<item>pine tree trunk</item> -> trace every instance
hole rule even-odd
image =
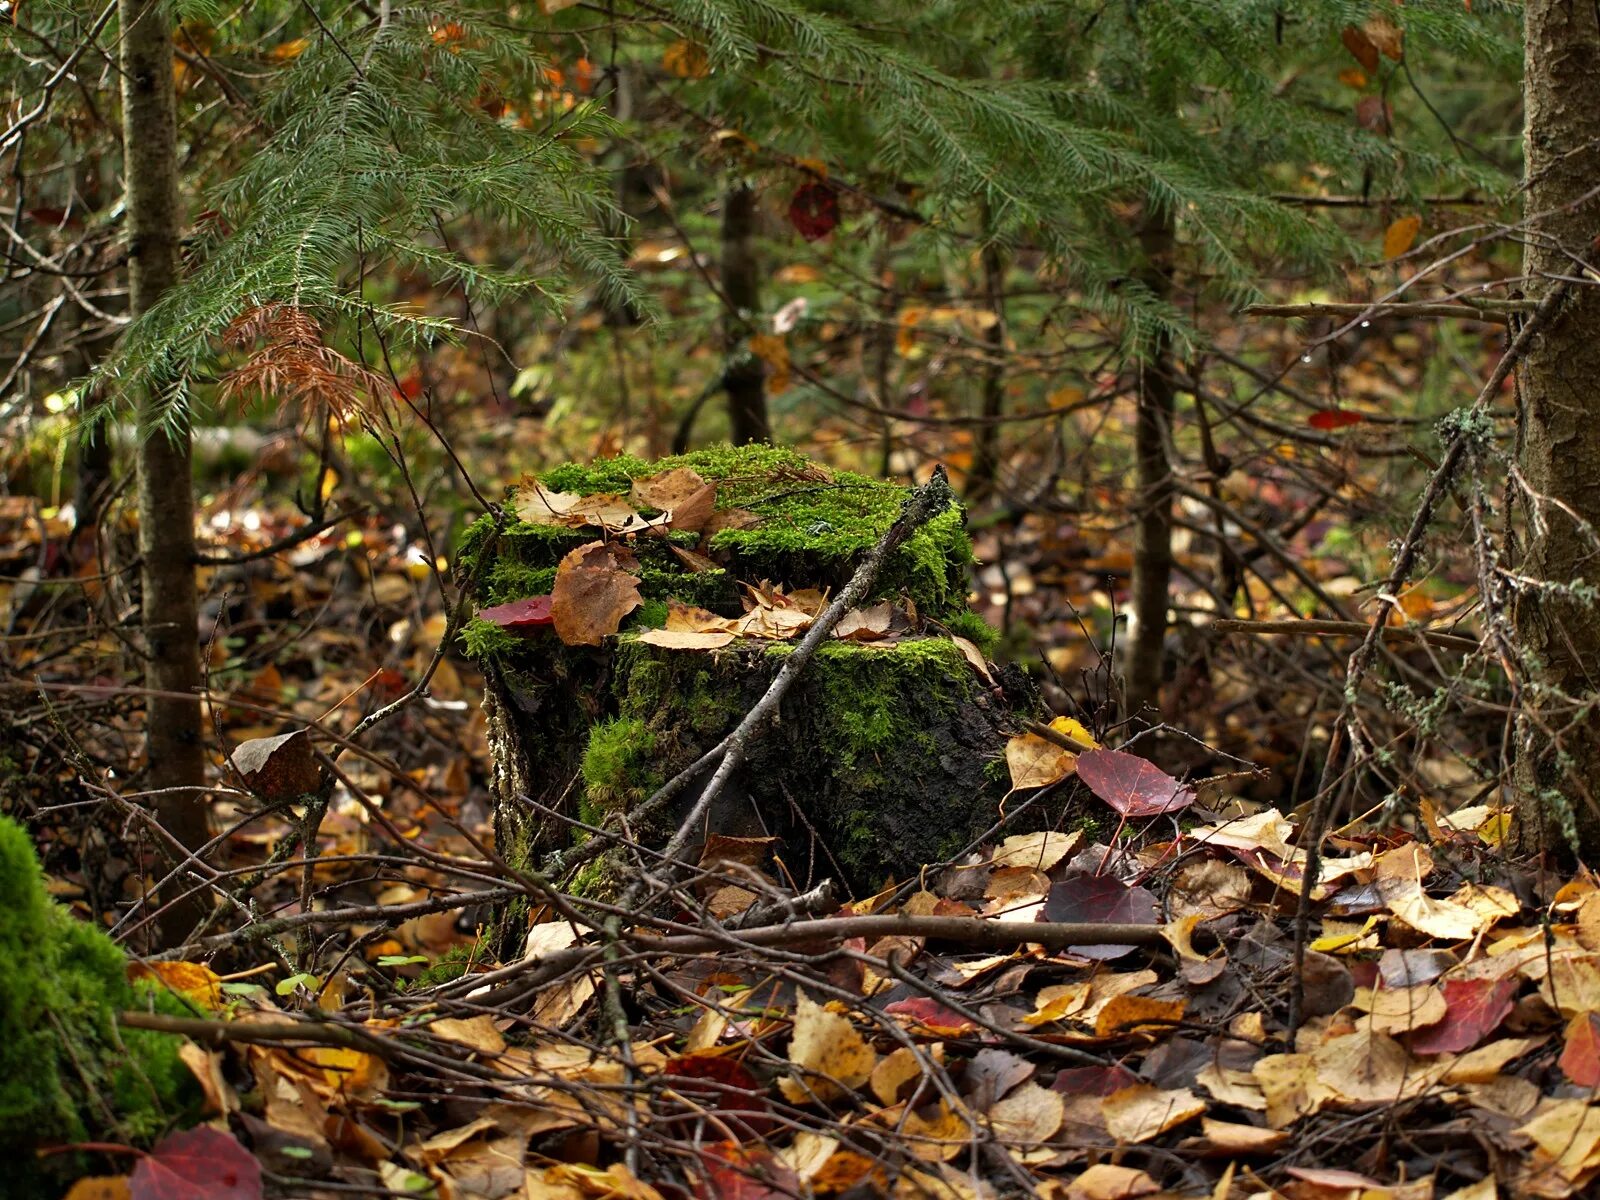
[[[1600,231],[1600,201],[1592,193],[1600,174],[1600,16],[1595,7],[1562,0],[1526,0],[1525,19],[1526,289],[1536,298],[1552,286],[1550,276],[1580,276],[1580,259],[1593,262],[1593,240]],[[1541,581],[1600,584],[1600,558],[1594,550],[1600,517],[1600,287],[1577,285],[1521,364],[1520,466],[1540,505],[1520,571]],[[1535,819],[1522,822],[1525,830],[1556,825],[1560,804],[1570,804],[1584,855],[1600,849],[1600,716],[1592,710],[1574,715],[1571,702],[1553,698],[1551,688],[1587,704],[1600,703],[1600,610],[1568,593],[1527,588],[1517,599],[1516,626],[1538,684],[1519,744],[1518,784]],[[1558,734],[1563,764],[1557,764],[1550,733]],[[1565,798],[1554,806],[1541,799],[1554,793]]]
[[[204,792],[205,770],[198,698],[200,681],[190,440],[187,431],[172,432],[157,423],[158,395],[139,396],[138,503],[144,648],[147,655],[145,683],[154,693],[147,707],[145,788],[159,792],[152,807],[164,828],[190,850],[201,846],[208,838]],[[172,36],[166,6],[145,0],[120,0],[124,159],[130,271],[130,312],[137,318],[179,281],[181,214],[178,185]],[[200,905],[179,905],[162,924],[162,938],[169,942],[185,933]]]
[[[724,341],[727,357],[724,378],[733,443],[740,444],[769,441],[771,436],[764,389],[764,368],[761,360],[750,353],[746,344],[749,323],[759,311],[759,263],[755,252],[756,198],[755,191],[741,182],[725,192],[721,236],[721,286],[731,310],[724,317]]]
[[[1125,712],[1132,716],[1147,707],[1159,709],[1172,563],[1172,482],[1168,448],[1174,404],[1170,339],[1161,335],[1140,359],[1135,437],[1137,514],[1132,562],[1130,639],[1124,675]],[[1170,215],[1150,211],[1140,232],[1141,251],[1146,265],[1142,281],[1159,300],[1170,296],[1174,231]]]

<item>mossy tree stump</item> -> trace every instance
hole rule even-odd
[[[737,583],[769,580],[785,589],[840,589],[902,508],[908,489],[825,468],[789,451],[760,446],[706,450],[651,463],[627,457],[549,471],[539,481],[552,492],[627,494],[634,479],[685,466],[717,485],[717,510],[740,508],[761,518],[754,525],[717,531],[703,545],[693,533],[631,538],[645,602],[603,648],[566,646],[549,631],[523,637],[478,619],[464,629],[464,642],[484,671],[499,850],[513,866],[536,866],[545,853],[571,845],[570,817],[598,826],[610,812],[636,804],[724,737],[759,699],[796,643],[743,639],[717,651],[664,649],[638,640],[638,632],[663,622],[669,597],[734,617],[742,612]],[[1001,753],[1014,721],[1006,701],[968,664],[952,633],[984,645],[993,634],[966,606],[966,582],[971,553],[962,511],[954,506],[927,523],[893,555],[878,579],[873,599],[902,601],[917,617],[914,633],[889,646],[834,639],[823,644],[783,703],[777,724],[756,741],[734,785],[717,801],[711,832],[779,836],[782,864],[801,887],[829,876],[859,895],[949,856],[994,823],[1007,782]],[[558,560],[597,532],[512,521],[499,529],[486,517],[468,531],[458,559],[483,606],[551,592]],[[635,838],[658,847],[677,829],[672,817],[654,828],[632,828]],[[716,569],[694,571],[673,551],[673,543],[709,555]],[[605,858],[576,882],[579,892],[605,887]]]

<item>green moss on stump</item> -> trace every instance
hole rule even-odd
[[[587,465],[567,464],[540,476],[546,488],[586,495],[603,492],[627,495],[635,479],[686,466],[717,485],[717,509],[745,509],[761,519],[751,528],[721,530],[706,546],[719,569],[697,573],[684,568],[664,538],[639,538],[632,544],[641,564],[641,594],[648,600],[675,599],[729,614],[740,612],[737,582],[766,579],[796,587],[841,587],[900,511],[907,489],[847,472],[826,471],[796,452],[765,446],[721,447],[654,461],[622,456]],[[595,537],[595,531],[531,524],[513,518],[496,535],[492,519],[482,518],[467,530],[456,555],[462,571],[475,580],[476,598],[486,606],[550,592],[556,565],[567,552]],[[952,507],[919,530],[892,558],[878,582],[874,598],[907,596],[922,614],[941,619],[966,613],[966,572],[972,558],[961,509]],[[694,535],[673,535],[672,541],[693,547]]]
[[[514,636],[478,621],[468,625],[463,640],[485,671],[500,846],[511,862],[535,866],[541,853],[567,844],[568,833],[539,809],[561,807],[593,824],[618,807],[631,807],[725,736],[759,699],[797,643],[744,640],[716,652],[672,651],[638,641],[635,631],[662,623],[669,597],[735,616],[741,609],[736,583],[770,580],[786,588],[841,588],[902,508],[908,489],[844,472],[829,472],[790,450],[722,447],[653,462],[624,457],[544,472],[540,482],[559,492],[627,494],[634,479],[686,466],[718,484],[717,505],[757,513],[759,525],[716,533],[705,547],[721,569],[690,573],[659,537],[632,538],[646,600],[618,637],[599,650],[564,646],[552,635]],[[786,699],[778,722],[759,739],[709,821],[717,833],[780,836],[784,866],[798,884],[833,876],[860,893],[949,856],[993,823],[1007,781],[1000,760],[1014,722],[945,633],[990,646],[995,634],[965,606],[970,550],[961,509],[952,507],[919,530],[889,561],[872,598],[910,600],[929,633],[880,648],[843,640],[824,643]],[[547,591],[559,557],[596,534],[511,523],[496,536],[487,519],[470,528],[456,557],[486,605]],[[616,872],[601,858],[573,885],[580,891],[606,890]],[[631,826],[640,842],[659,845],[679,827],[681,808],[650,829]]]
[[[81,1155],[35,1156],[41,1145],[94,1140],[147,1144],[178,1119],[191,1113],[199,1097],[197,1083],[178,1057],[179,1038],[157,1032],[117,1028],[114,1013],[139,1006],[178,1011],[183,1006],[165,994],[130,986],[123,954],[102,931],[78,921],[48,897],[39,864],[25,830],[8,818],[0,818],[0,1155],[8,1162],[5,1195],[23,1198],[59,1196],[67,1182],[87,1169]]]

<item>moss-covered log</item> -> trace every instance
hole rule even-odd
[[[542,475],[541,486],[568,494],[627,493],[632,480],[686,466],[717,485],[717,509],[755,515],[702,541],[695,534],[634,538],[644,602],[613,642],[598,649],[562,645],[550,632],[521,636],[480,620],[469,623],[463,639],[484,670],[500,848],[514,865],[535,865],[543,853],[570,845],[572,817],[591,825],[635,804],[725,736],[762,695],[794,643],[741,639],[717,651],[664,649],[638,640],[639,631],[662,623],[669,598],[737,617],[740,582],[770,581],[786,589],[840,589],[901,509],[907,489],[824,468],[792,452],[761,446],[713,449],[652,463],[624,457]],[[951,633],[985,645],[993,633],[966,606],[966,580],[971,553],[960,508],[951,508],[924,526],[891,558],[873,598],[900,602],[916,617],[910,634],[889,645],[836,640],[824,644],[782,706],[780,722],[756,742],[735,784],[717,803],[710,832],[780,837],[782,864],[797,885],[832,877],[860,895],[954,853],[995,821],[1006,784],[1001,750],[1015,723],[1007,701],[969,666]],[[458,560],[483,604],[501,604],[551,591],[559,558],[597,533],[514,521],[499,528],[487,517],[469,530]],[[608,867],[601,858],[578,881],[578,891],[603,888]],[[670,815],[662,828],[632,830],[641,841],[660,846],[676,828]],[[710,556],[715,568],[695,570],[673,546]]]

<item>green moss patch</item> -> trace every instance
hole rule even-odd
[[[124,955],[103,932],[78,921],[47,897],[40,867],[24,829],[8,818],[0,818],[0,1153],[8,1161],[6,1196],[54,1198],[87,1166],[80,1155],[35,1156],[42,1145],[94,1140],[147,1144],[180,1118],[192,1115],[199,1088],[177,1054],[180,1038],[150,1031],[119,1029],[114,1020],[116,1012],[146,1005],[181,1011],[181,1004],[164,993],[136,989],[127,981]]]
[[[633,538],[630,543],[640,562],[641,594],[648,600],[675,599],[731,615],[740,612],[737,583],[767,580],[789,587],[840,587],[899,513],[908,489],[847,472],[830,471],[792,451],[767,446],[721,447],[653,461],[623,455],[586,465],[568,464],[543,474],[540,483],[553,490],[581,494],[628,493],[634,480],[684,466],[717,484],[717,510],[741,509],[759,518],[752,527],[717,531],[703,548],[718,565],[713,571],[688,570],[673,552],[672,544],[697,545],[695,535]],[[568,551],[596,537],[597,532],[509,520],[498,530],[487,516],[465,531],[456,559],[482,605],[500,604],[551,591],[556,565]],[[972,558],[961,509],[952,507],[919,530],[892,558],[879,579],[874,598],[908,597],[922,614],[940,619],[965,613],[966,573]],[[491,645],[479,635],[467,648],[476,657],[488,651],[509,653],[517,644]],[[637,616],[631,627],[646,627]]]

